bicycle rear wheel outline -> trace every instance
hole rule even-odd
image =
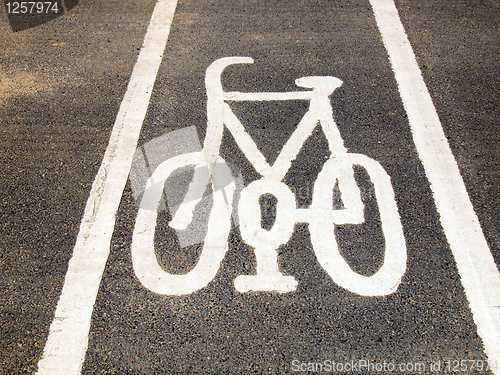
[[[316,213],[309,222],[309,230],[314,251],[319,263],[336,284],[354,293],[365,296],[381,296],[391,294],[397,289],[406,270],[407,255],[406,250],[406,244],[390,178],[381,165],[375,160],[361,154],[349,154],[345,155],[352,169],[355,165],[364,168],[373,184],[381,223],[385,246],[383,263],[377,271],[370,276],[364,276],[354,271],[340,253],[335,233],[335,225],[350,224],[349,220],[335,220],[321,207],[315,207],[326,201],[332,202],[332,184],[327,182],[335,176],[333,158],[326,162],[315,183],[311,207]],[[328,185],[331,186],[328,197]]]

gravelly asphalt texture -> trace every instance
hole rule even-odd
[[[299,281],[296,293],[237,293],[232,282],[238,275],[255,273],[253,250],[243,242],[236,225],[229,236],[229,249],[214,281],[201,291],[185,296],[161,296],[146,289],[135,277],[130,254],[132,232],[138,208],[129,182],[123,194],[109,258],[94,311],[83,374],[258,373],[293,373],[292,361],[312,362],[364,359],[376,362],[425,363],[428,374],[430,362],[460,359],[486,360],[451,252],[439,222],[429,184],[418,158],[390,65],[368,1],[217,1],[180,0],[139,142],[143,144],[172,131],[195,125],[201,141],[206,133],[206,93],[203,80],[208,65],[224,56],[252,56],[256,64],[229,67],[222,76],[225,90],[250,91],[293,91],[295,78],[311,75],[332,75],[345,82],[331,97],[335,118],[349,153],[361,153],[380,162],[391,178],[407,244],[408,268],[396,293],[383,297],[360,297],[336,285],[317,262],[306,224],[297,224],[292,239],[279,249],[280,270]],[[0,374],[35,373],[51,323],[90,188],[102,157],[154,6],[154,1],[82,1],[64,16],[30,29],[13,33],[5,12],[0,17],[0,123],[2,147],[0,151],[0,327]],[[498,2],[486,0],[475,2],[443,0],[395,1],[496,263],[500,266],[499,163],[500,68],[498,64],[500,37]],[[357,272],[370,276],[383,261],[383,239],[373,187],[364,170],[355,171],[366,207],[364,224],[339,226],[337,235],[342,254]],[[235,103],[230,105],[268,160],[273,161],[308,107],[301,101],[281,103]],[[298,205],[306,208],[311,202],[312,186],[328,153],[326,140],[320,129],[315,129],[284,180],[295,191]],[[170,214],[167,210],[159,216],[156,238],[159,258],[171,272],[185,272],[194,266],[201,247],[197,245],[178,251],[174,234],[167,226]],[[259,177],[226,131],[221,150],[223,157],[241,171],[245,185]]]

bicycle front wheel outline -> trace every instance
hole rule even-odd
[[[170,175],[177,169],[192,165],[209,168],[208,164],[204,159],[203,152],[196,152],[176,156],[165,161],[158,166],[150,178],[137,215],[132,238],[132,262],[135,273],[140,282],[148,289],[158,294],[173,295],[184,295],[192,293],[207,286],[215,277],[228,248],[227,241],[231,227],[232,204],[235,188],[234,179],[230,184],[213,189],[213,206],[209,217],[207,234],[200,257],[195,267],[186,274],[172,274],[164,270],[159,263],[156,256],[154,240],[158,213],[158,207],[161,200],[164,184]],[[230,174],[230,170],[222,158],[219,164],[224,171]],[[212,175],[212,187],[217,186],[216,176]],[[149,209],[154,206],[157,209]]]

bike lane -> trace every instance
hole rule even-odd
[[[366,155],[379,162],[390,176],[406,240],[407,269],[396,292],[382,297],[360,296],[338,286],[318,263],[306,224],[297,224],[291,240],[279,249],[279,268],[286,275],[293,275],[298,282],[297,291],[288,293],[238,292],[232,283],[236,277],[255,273],[256,262],[253,250],[244,243],[235,224],[230,234],[228,250],[214,280],[205,288],[184,296],[159,295],[150,291],[139,282],[132,267],[131,244],[137,209],[132,183],[125,190],[118,215],[109,258],[94,311],[89,344],[83,372],[156,373],[184,372],[233,373],[265,372],[278,373],[294,371],[291,363],[360,360],[400,363],[425,363],[427,373],[432,362],[459,359],[486,359],[462,288],[453,257],[441,228],[427,180],[414,147],[411,133],[389,62],[369,2],[343,4],[299,3],[282,8],[279,3],[208,3],[180,2],[177,7],[164,59],[160,68],[139,143],[146,144],[165,134],[194,125],[201,141],[206,135],[206,113],[205,70],[217,59],[230,56],[249,56],[255,58],[255,64],[230,66],[221,77],[227,91],[262,92],[295,91],[294,79],[310,75],[339,77],[344,84],[331,95],[334,116],[348,152]],[[384,241],[373,185],[361,169],[357,174],[365,209],[365,224],[338,226],[337,236],[342,255],[359,274],[374,274],[383,262]],[[232,103],[231,107],[266,158],[272,163],[308,107],[303,102],[291,101],[286,103]],[[298,206],[307,207],[312,201],[312,185],[329,154],[326,139],[317,128],[300,151],[284,181],[295,192]],[[195,265],[201,249],[198,245],[189,246],[180,251],[175,233],[166,226],[171,214],[160,212],[155,241],[159,259],[171,273],[184,273]],[[240,170],[245,186],[259,177],[226,130],[221,147],[222,157]]]
[[[205,289],[183,296],[166,296],[152,293],[138,281],[132,268],[131,245],[137,211],[132,180],[125,190],[118,216],[110,255],[93,315],[89,346],[83,372],[156,373],[185,372],[233,373],[264,372],[279,373],[293,371],[292,363],[333,361],[340,362],[363,359],[373,362],[424,363],[428,372],[432,362],[457,359],[485,359],[450,250],[441,228],[427,180],[414,148],[411,134],[390,65],[369,3],[343,4],[294,4],[282,9],[278,3],[230,3],[202,4],[179,2],[164,59],[160,68],[139,143],[149,145],[161,136],[194,125],[201,141],[206,135],[206,94],[204,86],[205,70],[217,59],[229,56],[252,56],[255,64],[230,66],[222,76],[224,89],[250,92],[295,91],[294,79],[307,75],[339,77],[344,84],[331,95],[334,116],[345,145],[351,153],[363,154],[379,162],[391,178],[405,237],[408,259],[406,272],[396,292],[382,297],[360,296],[338,286],[318,263],[306,224],[298,224],[290,241],[279,249],[279,266],[284,275],[293,275],[298,283],[297,291],[283,294],[261,292],[239,293],[232,284],[236,276],[255,273],[256,264],[252,249],[244,244],[236,224],[230,234],[228,250],[215,278]],[[337,236],[341,252],[355,271],[367,275],[375,273],[383,261],[384,240],[374,188],[365,172],[358,170],[356,174],[365,208],[365,224],[338,226]],[[231,109],[240,119],[266,158],[272,163],[308,107],[303,102],[292,101],[284,103],[231,103]],[[307,207],[312,201],[312,186],[329,154],[326,139],[317,128],[305,144],[284,180],[296,194],[298,207]],[[170,245],[177,246],[179,239],[167,226],[170,213],[161,211],[155,239],[158,255],[165,269],[183,274],[195,265],[201,249],[198,245],[167,251]],[[260,177],[226,131],[221,148],[222,157],[241,171],[244,186]],[[183,151],[194,151],[198,147],[189,134],[184,140],[190,143]]]

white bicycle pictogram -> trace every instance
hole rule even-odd
[[[221,83],[221,73],[229,65],[254,63],[250,57],[226,57],[213,62],[206,71],[207,107],[207,130],[202,151],[179,155],[166,160],[158,166],[148,181],[135,223],[132,245],[132,258],[134,271],[143,285],[158,294],[181,295],[192,293],[208,285],[214,278],[227,251],[235,186],[229,168],[219,153],[224,127],[228,129],[245,156],[262,178],[252,182],[242,190],[238,204],[240,230],[243,241],[254,248],[257,264],[256,275],[239,275],[233,283],[239,292],[257,291],[285,293],[295,291],[298,283],[293,276],[283,275],[279,270],[277,249],[290,240],[296,223],[308,223],[313,248],[319,263],[336,284],[354,293],[366,296],[378,296],[393,293],[397,288],[406,269],[406,244],[390,178],[378,162],[362,154],[352,154],[344,147],[343,140],[334,119],[329,96],[342,84],[340,79],[328,76],[303,77],[296,80],[296,86],[310,90],[290,92],[224,92]],[[194,176],[184,200],[169,224],[172,228],[180,230],[187,228],[192,219],[196,206],[209,186],[213,189],[213,203],[204,244],[197,265],[187,274],[172,274],[164,270],[158,262],[155,252],[154,238],[158,211],[150,208],[160,205],[164,183],[173,171],[190,165],[195,166]],[[354,166],[359,166],[366,171],[373,185],[385,241],[384,262],[372,276],[361,275],[353,270],[340,253],[335,234],[335,225],[362,224],[364,220],[364,204],[354,176]],[[269,164],[230,107],[228,102],[251,101],[283,101],[287,100],[306,100],[310,102],[308,110],[272,165]],[[312,202],[308,208],[298,208],[294,194],[282,180],[307,139],[316,127],[320,125],[328,142],[331,154],[323,166],[314,184]],[[268,230],[262,228],[259,198],[265,194],[271,194],[277,199],[276,216],[273,226]],[[337,184],[342,195],[343,209],[333,209],[333,188]]]

